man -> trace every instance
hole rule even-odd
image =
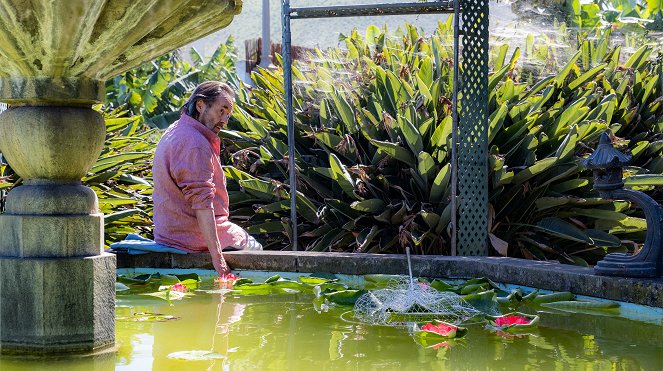
[[[155,153],[153,166],[154,188],[153,194],[154,208],[154,234],[156,242],[190,252],[210,251],[214,267],[219,275],[228,274],[230,270],[223,257],[222,250],[227,248],[240,249],[262,249],[261,245],[240,227],[229,221],[229,204],[225,178],[219,157],[220,147],[219,131],[226,126],[234,106],[234,92],[227,84],[215,81],[207,81],[196,87],[186,104],[181,108],[181,118],[168,128],[160,140]]]

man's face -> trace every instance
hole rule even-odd
[[[195,103],[199,113],[198,121],[214,132],[217,133],[226,126],[229,118],[232,114],[234,102],[233,98],[231,95],[224,91],[211,103],[206,103],[200,99]]]

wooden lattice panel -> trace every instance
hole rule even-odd
[[[488,201],[488,168],[487,153],[488,131],[488,23],[489,5],[488,0],[461,0],[461,21],[460,25],[461,45],[461,54],[459,96],[459,115],[458,168],[457,255],[488,255],[487,235]]]

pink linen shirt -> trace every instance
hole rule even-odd
[[[214,132],[186,114],[182,114],[181,118],[167,129],[156,148],[153,165],[154,188],[153,192],[154,210],[154,236],[156,242],[190,252],[199,252],[208,250],[196,217],[196,209],[214,209],[219,238],[222,247],[239,246],[246,242],[247,234],[239,227],[228,221],[229,211],[229,201],[226,186],[226,180],[220,160],[220,139]]]

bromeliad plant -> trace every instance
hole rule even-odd
[[[451,109],[451,23],[443,23],[430,39],[422,38],[411,25],[395,37],[372,26],[363,39],[356,31],[344,38],[348,51],[331,50],[327,56],[319,52],[309,62],[294,66],[296,125],[295,136],[301,244],[313,251],[393,252],[410,243],[419,254],[448,254]],[[502,51],[494,62],[495,71],[489,77],[490,215],[490,241],[497,254],[540,259],[553,259],[583,265],[601,258],[606,252],[626,251],[626,240],[640,240],[645,227],[644,220],[625,203],[600,200],[591,190],[590,173],[582,169],[577,160],[588,153],[601,132],[610,127],[618,144],[634,153],[635,163],[628,171],[627,185],[650,187],[661,184],[660,139],[663,113],[660,80],[661,59],[652,59],[652,50],[645,45],[620,64],[621,49],[605,43],[606,38],[585,40],[567,64],[556,74],[531,85],[519,80],[518,49],[509,60]],[[223,132],[234,166],[226,168],[236,215],[244,221],[250,232],[261,234],[270,248],[283,248],[289,243],[288,208],[286,125],[280,71],[262,70],[252,75],[257,87],[243,92],[236,111],[235,129]]]

